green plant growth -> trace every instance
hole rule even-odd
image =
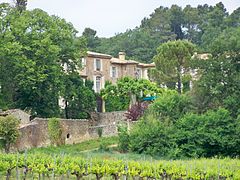
[[[111,94],[113,95],[109,95],[105,100],[105,104],[106,112],[118,111],[122,111],[127,110],[129,106],[130,100],[128,96],[118,96]]]
[[[79,58],[85,55],[86,51],[86,43],[84,39],[78,38],[76,36],[77,32],[71,24],[56,16],[51,16],[42,10],[41,9],[27,10],[20,12],[15,8],[6,3],[0,3],[0,17],[1,21],[0,26],[0,52],[1,56],[0,61],[0,84],[1,88],[0,93],[1,98],[4,103],[2,108],[18,108],[31,110],[31,113],[40,117],[59,117],[60,113],[58,102],[59,97],[64,88],[65,79],[63,75],[67,72],[70,74],[80,68],[81,68]],[[66,70],[62,66],[62,65],[68,66]]]
[[[101,138],[103,133],[103,127],[98,127],[97,129],[98,137]]]
[[[240,139],[239,141],[240,134],[239,130],[240,124],[240,119],[235,119],[231,117],[229,111],[221,108],[215,111],[210,110],[205,113],[200,115],[191,113],[187,114],[176,123],[176,129],[175,134],[176,142],[181,150],[181,155],[187,157],[203,157],[226,156],[232,156],[230,157],[238,156],[240,152]]]
[[[90,117],[90,112],[94,111],[94,110],[96,106],[96,97],[94,92],[92,88],[93,88],[93,83],[87,79],[84,83],[80,76],[78,72],[71,72],[73,73],[64,74],[64,88],[63,95],[62,95],[65,101],[64,117],[68,119],[86,119]]]
[[[118,139],[119,137],[118,145],[118,149],[122,152],[127,152],[129,149],[129,135],[128,128],[126,124],[119,124],[118,127]]]
[[[131,151],[139,153],[144,153],[152,155],[157,155],[166,158],[186,158],[192,157],[197,158],[202,157],[227,156],[234,157],[240,154],[240,139],[239,141],[240,133],[240,119],[234,119],[230,114],[228,110],[220,108],[220,109],[214,111],[210,110],[203,114],[188,113],[184,115],[174,123],[170,121],[161,121],[157,119],[155,115],[147,114],[143,119],[139,121],[132,127],[129,135],[130,141],[129,146]]]
[[[102,151],[109,151],[110,149],[108,143],[109,142],[103,141],[102,140],[99,146],[99,150]]]
[[[142,96],[145,97],[150,95],[154,95],[161,94],[163,91],[163,89],[159,88],[158,87],[156,84],[148,80],[144,79],[136,79],[129,77],[123,77],[117,81],[116,85],[109,83],[106,86],[100,93],[103,99],[105,100],[112,96],[127,97],[130,101],[130,105],[132,105],[136,103],[137,99],[138,99]]]
[[[240,173],[239,169],[240,163],[239,159],[231,159],[227,158],[223,159],[198,159],[182,161],[184,160],[166,161],[129,161],[114,159],[85,158],[77,156],[70,156],[60,155],[54,156],[43,154],[20,155],[18,154],[0,154],[0,174],[8,175],[6,179],[20,179],[18,174],[15,173],[17,169],[24,179],[49,179],[48,176],[59,179],[78,179],[76,180],[85,179],[112,179],[117,180],[126,178],[133,179],[185,179],[200,180],[204,179],[208,180],[223,179],[227,179],[240,180]],[[23,174],[20,172],[26,172]]]
[[[131,128],[129,136],[130,141],[129,146],[131,151],[139,153],[149,154],[153,156],[159,156],[163,157],[168,158],[168,157],[175,158],[176,151],[175,147],[176,145],[173,138],[172,139],[173,129],[173,125],[168,123],[169,122],[158,121],[160,120],[155,119],[155,117],[151,115],[147,115],[144,119],[137,121],[135,125]]]
[[[190,61],[193,54],[195,50],[195,46],[190,42],[181,40],[176,40],[178,41],[170,41],[166,43],[161,44],[157,49],[157,54],[158,55],[154,56],[154,61],[156,65],[156,69],[157,73],[155,73],[155,74],[159,75],[153,78],[162,80],[160,84],[166,85],[170,82],[173,82],[177,83],[177,90],[181,95],[183,88],[182,86],[183,82],[183,78],[186,73],[187,73],[189,69],[191,64]]]
[[[64,139],[62,137],[62,128],[60,122],[61,121],[57,118],[50,118],[48,121],[48,132],[52,145],[58,145],[56,146],[63,144]]]
[[[240,27],[235,28],[230,28],[224,31],[213,41],[209,45],[209,49],[212,55],[213,56],[206,61],[202,62],[200,59],[197,68],[201,69],[201,76],[200,78],[193,87],[194,93],[193,91],[194,100],[195,104],[200,112],[204,112],[210,109],[216,109],[219,107],[223,107],[229,110],[232,116],[237,117],[240,112],[240,103],[239,99],[240,95],[240,53],[240,44],[239,46],[240,38]]]
[[[1,143],[4,148],[4,149],[7,154],[10,150],[10,148],[11,144],[15,143],[19,135],[19,130],[18,130],[20,122],[18,119],[12,116],[1,117],[0,115],[0,133]]]
[[[112,137],[103,137],[100,139],[94,139],[86,141],[76,144],[71,145],[67,144],[68,145],[62,145],[57,147],[49,146],[51,147],[33,148],[28,151],[30,153],[43,153],[50,154],[48,153],[55,154],[63,154],[61,153],[68,154],[76,155],[84,151],[85,151],[89,152],[94,150],[99,149],[101,143],[103,142],[107,144],[107,146],[112,145],[114,145],[118,143],[118,137],[114,136]]]
[[[175,122],[182,117],[187,113],[193,111],[194,108],[191,101],[191,98],[185,94],[180,94],[178,93],[174,90],[170,90],[163,93],[150,105],[148,111],[145,113],[150,114],[154,114],[156,118],[162,121],[168,120],[172,122]]]

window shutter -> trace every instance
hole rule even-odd
[[[96,76],[94,74],[93,79],[94,84],[93,89],[95,93],[96,91]]]
[[[99,89],[104,89],[105,85],[105,80],[104,76],[102,76],[101,81],[102,81],[101,84],[101,88]]]
[[[94,57],[94,71],[96,71],[96,59]]]
[[[118,78],[118,67],[116,67],[116,78]]]
[[[112,77],[112,66],[110,66],[110,77]]]

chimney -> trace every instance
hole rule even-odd
[[[125,60],[125,57],[126,53],[124,52],[119,52],[119,59],[121,60]]]

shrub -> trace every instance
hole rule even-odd
[[[108,146],[108,142],[105,141],[101,141],[99,148],[99,150],[104,151],[109,151],[110,150]]]
[[[20,122],[18,119],[12,116],[7,116],[5,117],[0,117],[0,137],[2,138],[2,142],[1,143],[4,148],[5,152],[8,153],[10,149],[10,145],[13,143],[15,143],[19,135],[19,130],[18,130]]]
[[[103,127],[98,127],[97,129],[98,137],[101,138],[103,133]]]
[[[142,117],[144,113],[148,106],[148,103],[146,102],[137,102],[137,103],[130,107],[126,113],[125,114],[126,118],[132,121],[136,121],[137,120],[141,117]]]
[[[118,126],[118,136],[119,138],[118,147],[121,152],[127,152],[129,149],[129,138],[128,129],[126,124],[121,124],[119,125]]]
[[[60,120],[57,118],[50,118],[48,121],[48,131],[51,143],[54,145],[59,145],[64,144],[62,136],[62,131],[60,123]]]
[[[183,94],[179,94],[175,91],[167,91],[164,93],[154,101],[154,103],[150,105],[149,110],[151,114],[154,113],[156,117],[160,120],[168,119],[171,121],[175,122],[180,118],[184,116],[187,112],[191,112],[193,109],[192,102],[191,104],[191,99],[187,96]]]
[[[127,110],[128,107],[130,102],[130,98],[127,96],[121,96],[111,95],[110,97],[109,95],[107,99],[105,99],[105,104],[106,112],[119,111]]]
[[[140,153],[144,153],[152,155],[167,156],[171,154],[175,154],[174,151],[176,150],[174,141],[172,137],[172,129],[173,131],[172,125],[167,123],[168,122],[162,122],[156,119],[152,115],[148,115],[145,119],[142,119],[136,123],[133,127],[130,132],[130,149],[135,152]]]
[[[240,120],[233,119],[230,115],[229,111],[221,108],[216,111],[211,111],[213,110],[208,111],[204,114],[200,115],[194,114],[189,114],[185,115],[182,119],[178,121],[175,128],[179,130],[175,132],[177,144],[182,151],[182,155],[189,157],[212,157],[217,155],[222,156],[234,156],[238,155],[240,151],[239,130],[240,124]]]
[[[153,114],[149,114],[135,124],[131,130],[129,136],[130,143],[129,146],[132,151],[139,153],[144,153],[152,155],[157,155],[166,158],[179,158],[192,157],[196,158],[201,157],[228,156],[233,157],[239,155],[240,151],[240,116],[236,119],[232,118],[228,110],[220,108],[216,111],[210,110],[203,114],[188,113],[174,123],[170,121],[158,121]]]

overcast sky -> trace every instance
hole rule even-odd
[[[81,34],[85,27],[89,27],[97,31],[97,35],[100,37],[109,37],[113,36],[117,33],[124,32],[128,29],[132,29],[140,25],[141,21],[144,17],[148,17],[157,7],[161,6],[170,7],[173,3],[183,7],[189,4],[195,7],[199,4],[205,4],[214,5],[221,1],[219,0],[28,0],[28,9],[40,8],[47,12],[51,15],[54,14],[71,22],[74,26],[79,32]],[[240,0],[222,0],[223,3],[229,12],[231,12],[239,7],[240,7]],[[12,2],[15,0],[0,0],[0,3],[5,2]]]

